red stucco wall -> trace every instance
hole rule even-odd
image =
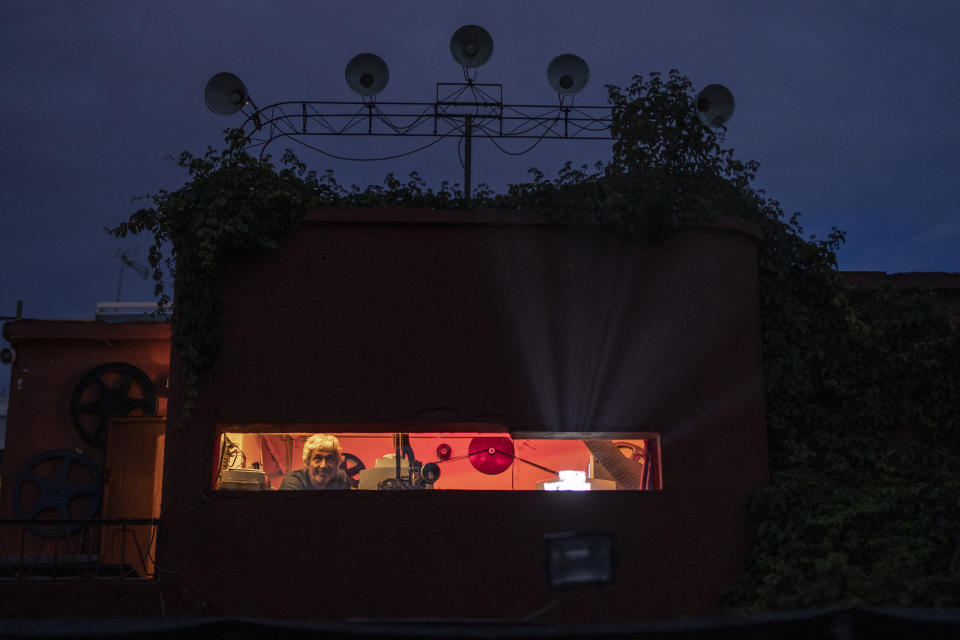
[[[142,370],[154,383],[169,372],[170,330],[168,323],[141,322],[111,323],[92,321],[62,321],[25,319],[4,324],[4,337],[14,346],[17,356],[12,368],[7,433],[2,469],[2,495],[0,499],[0,517],[13,518],[12,492],[17,474],[31,458],[45,451],[57,449],[71,450],[88,458],[102,470],[104,450],[85,441],[73,425],[70,408],[71,393],[86,373],[103,364],[115,362],[129,363]],[[166,398],[160,397],[157,415],[165,415]]]
[[[716,613],[720,589],[739,567],[749,534],[739,500],[767,478],[754,229],[732,223],[688,229],[655,246],[544,224],[539,218],[499,212],[460,213],[396,210],[314,211],[276,251],[229,269],[221,291],[223,334],[220,356],[200,382],[198,403],[188,421],[168,423],[160,560],[222,613],[324,619],[358,616],[523,616],[550,601],[539,564],[541,534],[556,531],[611,530],[621,554],[617,584],[581,594],[549,615],[557,619],[633,619]],[[210,491],[218,424],[305,423],[317,430],[334,421],[373,431],[439,431],[448,423],[498,423],[505,431],[654,431],[662,434],[663,491],[579,494],[450,492],[292,493],[242,494]],[[174,355],[170,415],[178,415],[183,378]]]

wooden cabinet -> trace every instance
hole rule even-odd
[[[109,426],[105,453],[104,488],[102,514],[103,519],[140,519],[159,518],[164,450],[165,417],[115,417]],[[135,525],[103,525],[101,532],[100,547],[102,560],[107,563],[128,566],[140,576],[152,574],[156,540],[156,526],[139,524]]]

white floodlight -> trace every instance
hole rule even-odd
[[[543,489],[549,491],[590,491],[592,488],[591,484],[587,481],[585,472],[577,470],[558,470],[559,480],[554,482],[544,482]]]
[[[353,57],[346,66],[345,77],[348,85],[354,92],[362,96],[373,96],[380,92],[386,87],[389,80],[389,72],[386,62],[380,57],[371,53],[362,53]]]
[[[571,95],[581,91],[586,85],[589,79],[589,68],[586,62],[578,56],[571,54],[562,54],[555,57],[549,64],[547,70],[547,80],[557,93]]]
[[[464,67],[471,68],[476,68],[486,63],[492,55],[494,46],[492,36],[482,27],[474,25],[467,25],[458,29],[453,35],[450,42],[450,48],[453,58]]]
[[[214,113],[220,115],[231,115],[241,110],[250,98],[243,83],[238,76],[228,72],[222,72],[213,76],[207,83],[204,94],[207,107]]]
[[[696,101],[696,109],[697,117],[706,125],[710,127],[717,127],[722,126],[731,119],[735,108],[735,103],[732,93],[725,86],[718,84],[711,84],[704,88],[698,95]]]
[[[606,532],[600,533],[568,533],[547,534],[543,535],[544,549],[544,564],[548,585],[552,588],[560,588],[606,584],[612,582],[614,578],[615,553],[612,534]]]

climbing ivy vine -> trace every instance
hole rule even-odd
[[[279,172],[269,161],[261,162],[244,151],[244,141],[240,132],[230,131],[227,137],[227,147],[222,151],[210,150],[198,157],[184,151],[176,162],[188,171],[192,180],[174,192],[161,191],[151,197],[153,206],[139,209],[125,222],[109,231],[118,237],[147,232],[153,236],[149,259],[162,313],[170,303],[170,292],[165,288],[164,267],[176,280],[176,304],[173,311],[172,343],[182,363],[187,394],[184,410],[188,414],[195,398],[199,376],[215,359],[219,344],[219,309],[217,288],[226,265],[232,258],[253,256],[275,247],[283,236],[289,232],[306,207],[324,197],[322,186],[312,175],[307,176],[303,165],[292,160]]]
[[[778,203],[752,186],[758,164],[740,161],[723,144],[723,131],[704,128],[694,116],[692,85],[682,74],[636,76],[627,88],[609,87],[614,139],[611,160],[593,167],[565,165],[555,179],[531,169],[531,180],[497,195],[483,186],[471,195],[470,206],[539,211],[558,223],[627,234],[644,241],[658,241],[682,225],[728,215],[757,222],[765,235],[758,249],[763,361],[772,478],[770,486],[752,495],[746,507],[755,524],[755,539],[742,573],[726,592],[725,605],[734,611],[858,604],[960,605],[960,418],[960,334],[932,295],[926,292],[845,286],[836,267],[836,253],[845,236],[835,228],[823,239],[805,237],[797,214],[787,217]],[[381,185],[345,188],[328,172],[318,175],[287,151],[278,166],[247,154],[241,132],[228,131],[225,148],[196,156],[184,152],[176,161],[191,177],[180,189],[155,193],[151,203],[109,232],[119,237],[144,232],[153,236],[150,258],[162,307],[170,303],[164,277],[176,277],[172,338],[186,377],[185,414],[190,411],[200,374],[215,360],[219,343],[217,287],[227,264],[274,248],[312,206],[422,206],[456,210],[465,204],[458,184],[430,189],[416,173],[404,182],[389,174]]]

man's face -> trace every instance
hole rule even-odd
[[[314,487],[323,487],[334,477],[339,466],[340,461],[335,451],[323,450],[317,450],[313,451],[308,461],[307,468],[308,473],[311,483]]]

